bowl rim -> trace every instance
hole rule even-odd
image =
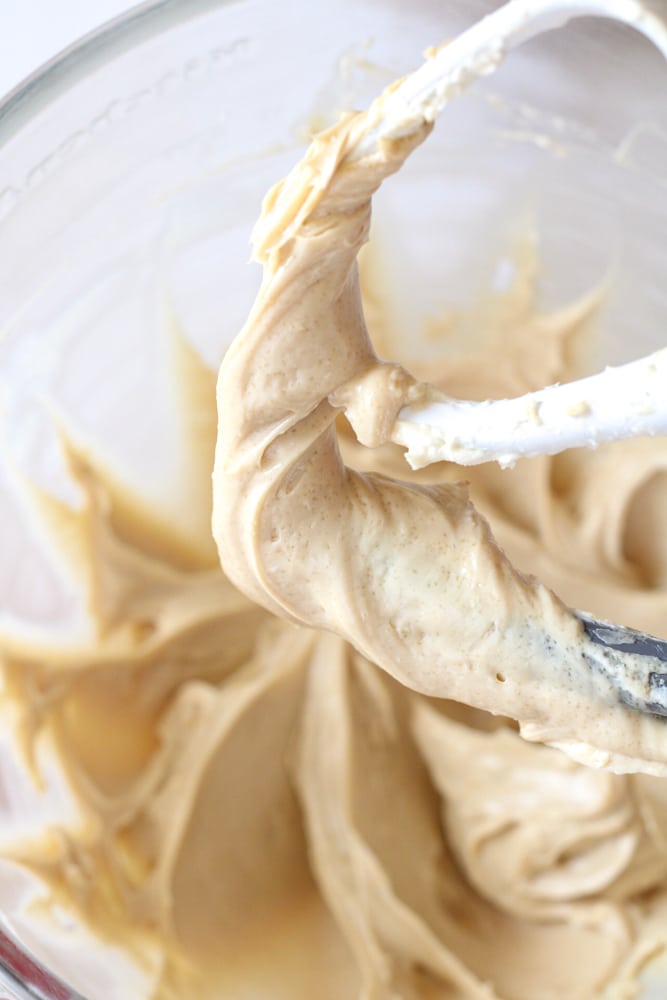
[[[34,118],[92,72],[152,37],[217,8],[235,4],[243,0],[144,0],[85,34],[60,51],[11,89],[0,101],[0,152]],[[0,993],[5,989],[17,1000],[84,1000],[83,996],[52,971],[17,938],[0,913]]]
[[[7,988],[10,997],[14,997],[18,1000],[85,1000],[85,998],[59,977],[50,971],[3,926],[0,926],[0,991]]]
[[[89,74],[147,39],[214,9],[238,3],[243,0],[145,0],[82,36],[56,54],[14,87],[0,101],[0,150],[34,117]]]

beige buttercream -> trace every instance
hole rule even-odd
[[[251,598],[276,613],[314,627],[334,631],[408,687],[431,696],[446,697],[519,720],[524,737],[572,748],[573,753],[622,770],[642,769],[664,774],[667,763],[667,722],[627,708],[616,689],[617,668],[586,635],[581,623],[548,588],[514,569],[469,498],[467,487],[454,484],[422,486],[347,469],[340,457],[334,424],[342,407],[362,444],[376,446],[386,441],[400,407],[419,396],[421,386],[399,366],[380,361],[373,351],[362,314],[356,259],[368,233],[371,195],[429,132],[428,126],[401,142],[383,143],[377,153],[360,160],[345,156],[368,126],[365,114],[349,118],[316,140],[304,161],[267,198],[255,235],[255,252],[264,265],[263,285],[247,324],[224,358],[218,383],[220,419],[214,476],[214,533],[225,573]]]
[[[243,339],[230,350],[221,379],[216,529],[228,567],[255,599],[244,597],[212,563],[207,533],[172,530],[66,434],[62,437],[69,473],[83,500],[75,511],[23,483],[26,500],[80,583],[93,625],[89,641],[68,649],[3,639],[4,706],[35,776],[45,757],[61,766],[81,815],[67,823],[49,820],[39,836],[3,841],[1,852],[44,877],[51,902],[65,902],[106,941],[123,945],[148,970],[154,986],[146,994],[166,1000],[359,998],[363,1000],[589,1000],[594,996],[633,997],[642,963],[667,944],[667,796],[663,779],[584,768],[550,747],[524,741],[505,715],[540,723],[549,738],[580,736],[632,756],[640,750],[663,760],[662,723],[631,724],[613,703],[603,710],[557,657],[551,669],[542,652],[545,619],[554,636],[580,639],[563,603],[512,566],[536,573],[570,604],[659,633],[664,619],[667,553],[655,545],[667,487],[667,448],[661,441],[633,442],[590,453],[521,462],[512,472],[487,466],[467,471],[476,513],[453,465],[410,473],[396,446],[361,447],[339,410],[347,405],[375,443],[416,382],[396,365],[378,366],[361,317],[354,260],[367,229],[370,191],[408,150],[395,147],[339,176],[336,168],[354,119],[324,138],[307,170],[312,194],[307,213],[281,245],[292,215],[267,214],[275,234],[261,297]],[[550,317],[538,314],[529,252],[509,293],[487,296],[478,314],[488,332],[482,350],[427,372],[445,391],[474,397],[512,394],[572,375],[571,362],[596,310],[594,297]],[[193,489],[198,496],[210,473],[216,419],[213,380],[193,355],[180,369],[189,386]],[[380,289],[373,287],[368,315],[376,351],[385,327]],[[497,717],[438,696],[474,701],[501,713]],[[532,647],[520,627],[524,616],[535,623]],[[402,361],[423,376],[406,342]],[[527,669],[518,656],[527,646],[535,660]],[[295,182],[289,205],[304,205]],[[320,192],[319,157],[329,173]]]

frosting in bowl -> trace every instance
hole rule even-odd
[[[662,778],[587,768],[533,739],[559,743],[597,763],[664,765],[664,724],[621,707],[604,677],[580,662],[582,630],[563,602],[658,633],[662,630],[667,553],[656,543],[664,503],[666,447],[660,439],[523,462],[512,471],[486,466],[465,472],[446,464],[411,473],[397,447],[383,442],[397,409],[422,391],[416,375],[469,398],[504,395],[575,375],[570,362],[595,315],[595,295],[553,316],[538,313],[529,251],[509,293],[490,295],[482,306],[488,334],[482,349],[422,372],[406,341],[401,365],[381,362],[383,321],[380,291],[365,288],[370,338],[365,329],[355,260],[368,231],[370,195],[421,138],[385,145],[379,155],[343,167],[345,147],[361,120],[351,116],[322,138],[307,163],[268,201],[257,239],[267,272],[256,310],[221,370],[214,525],[227,576],[219,569],[207,530],[178,535],[65,432],[62,453],[81,502],[73,509],[25,482],[20,485],[35,517],[84,593],[92,625],[89,640],[69,647],[3,640],[4,707],[24,767],[4,786],[16,812],[28,810],[26,776],[49,785],[44,760],[60,770],[75,806],[71,818],[49,813],[29,837],[4,834],[1,855],[44,878],[43,912],[67,904],[101,941],[130,953],[145,975],[141,996],[164,998],[446,998],[529,1000],[635,994],[640,968],[667,943],[667,799]],[[210,478],[217,421],[213,375],[193,356],[184,367],[189,422],[199,430],[188,473],[201,496]]]

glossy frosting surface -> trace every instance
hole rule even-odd
[[[663,634],[667,551],[658,544],[667,483],[667,447],[658,440],[523,462],[509,472],[486,466],[466,471],[467,487],[453,465],[410,473],[398,448],[380,443],[390,420],[418,383],[396,364],[378,365],[383,333],[382,288],[364,286],[369,336],[365,334],[355,260],[368,229],[371,192],[409,150],[398,145],[338,173],[352,118],[323,138],[306,167],[267,203],[258,238],[267,276],[254,313],[222,369],[214,524],[228,578],[221,573],[205,524],[187,543],[85,451],[63,436],[69,472],[82,501],[75,510],[23,483],[36,520],[85,593],[92,625],[90,642],[69,649],[5,640],[2,660],[7,720],[36,781],[47,758],[62,770],[77,810],[67,822],[47,817],[39,834],[3,843],[3,854],[45,877],[50,903],[66,901],[104,942],[122,946],[147,972],[145,995],[166,998],[285,998],[585,1000],[597,995],[634,996],[637,971],[667,940],[667,796],[662,779],[586,768],[551,747],[521,739],[511,715],[531,738],[594,747],[598,762],[666,761],[664,723],[633,717],[589,673],[561,673],[580,635],[567,604]],[[422,372],[405,344],[404,365],[453,394],[476,398],[513,394],[570,376],[595,314],[595,295],[554,316],[540,315],[535,294],[536,254],[528,243],[519,247],[513,287],[480,297],[479,318],[489,330],[482,351]],[[214,377],[183,344],[194,484],[205,496],[216,434]],[[342,407],[373,446],[362,447],[341,414]],[[545,621],[560,656],[545,654]]]

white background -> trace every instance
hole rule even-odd
[[[121,13],[136,5],[137,0],[0,0],[0,98],[45,62],[83,35]]]

